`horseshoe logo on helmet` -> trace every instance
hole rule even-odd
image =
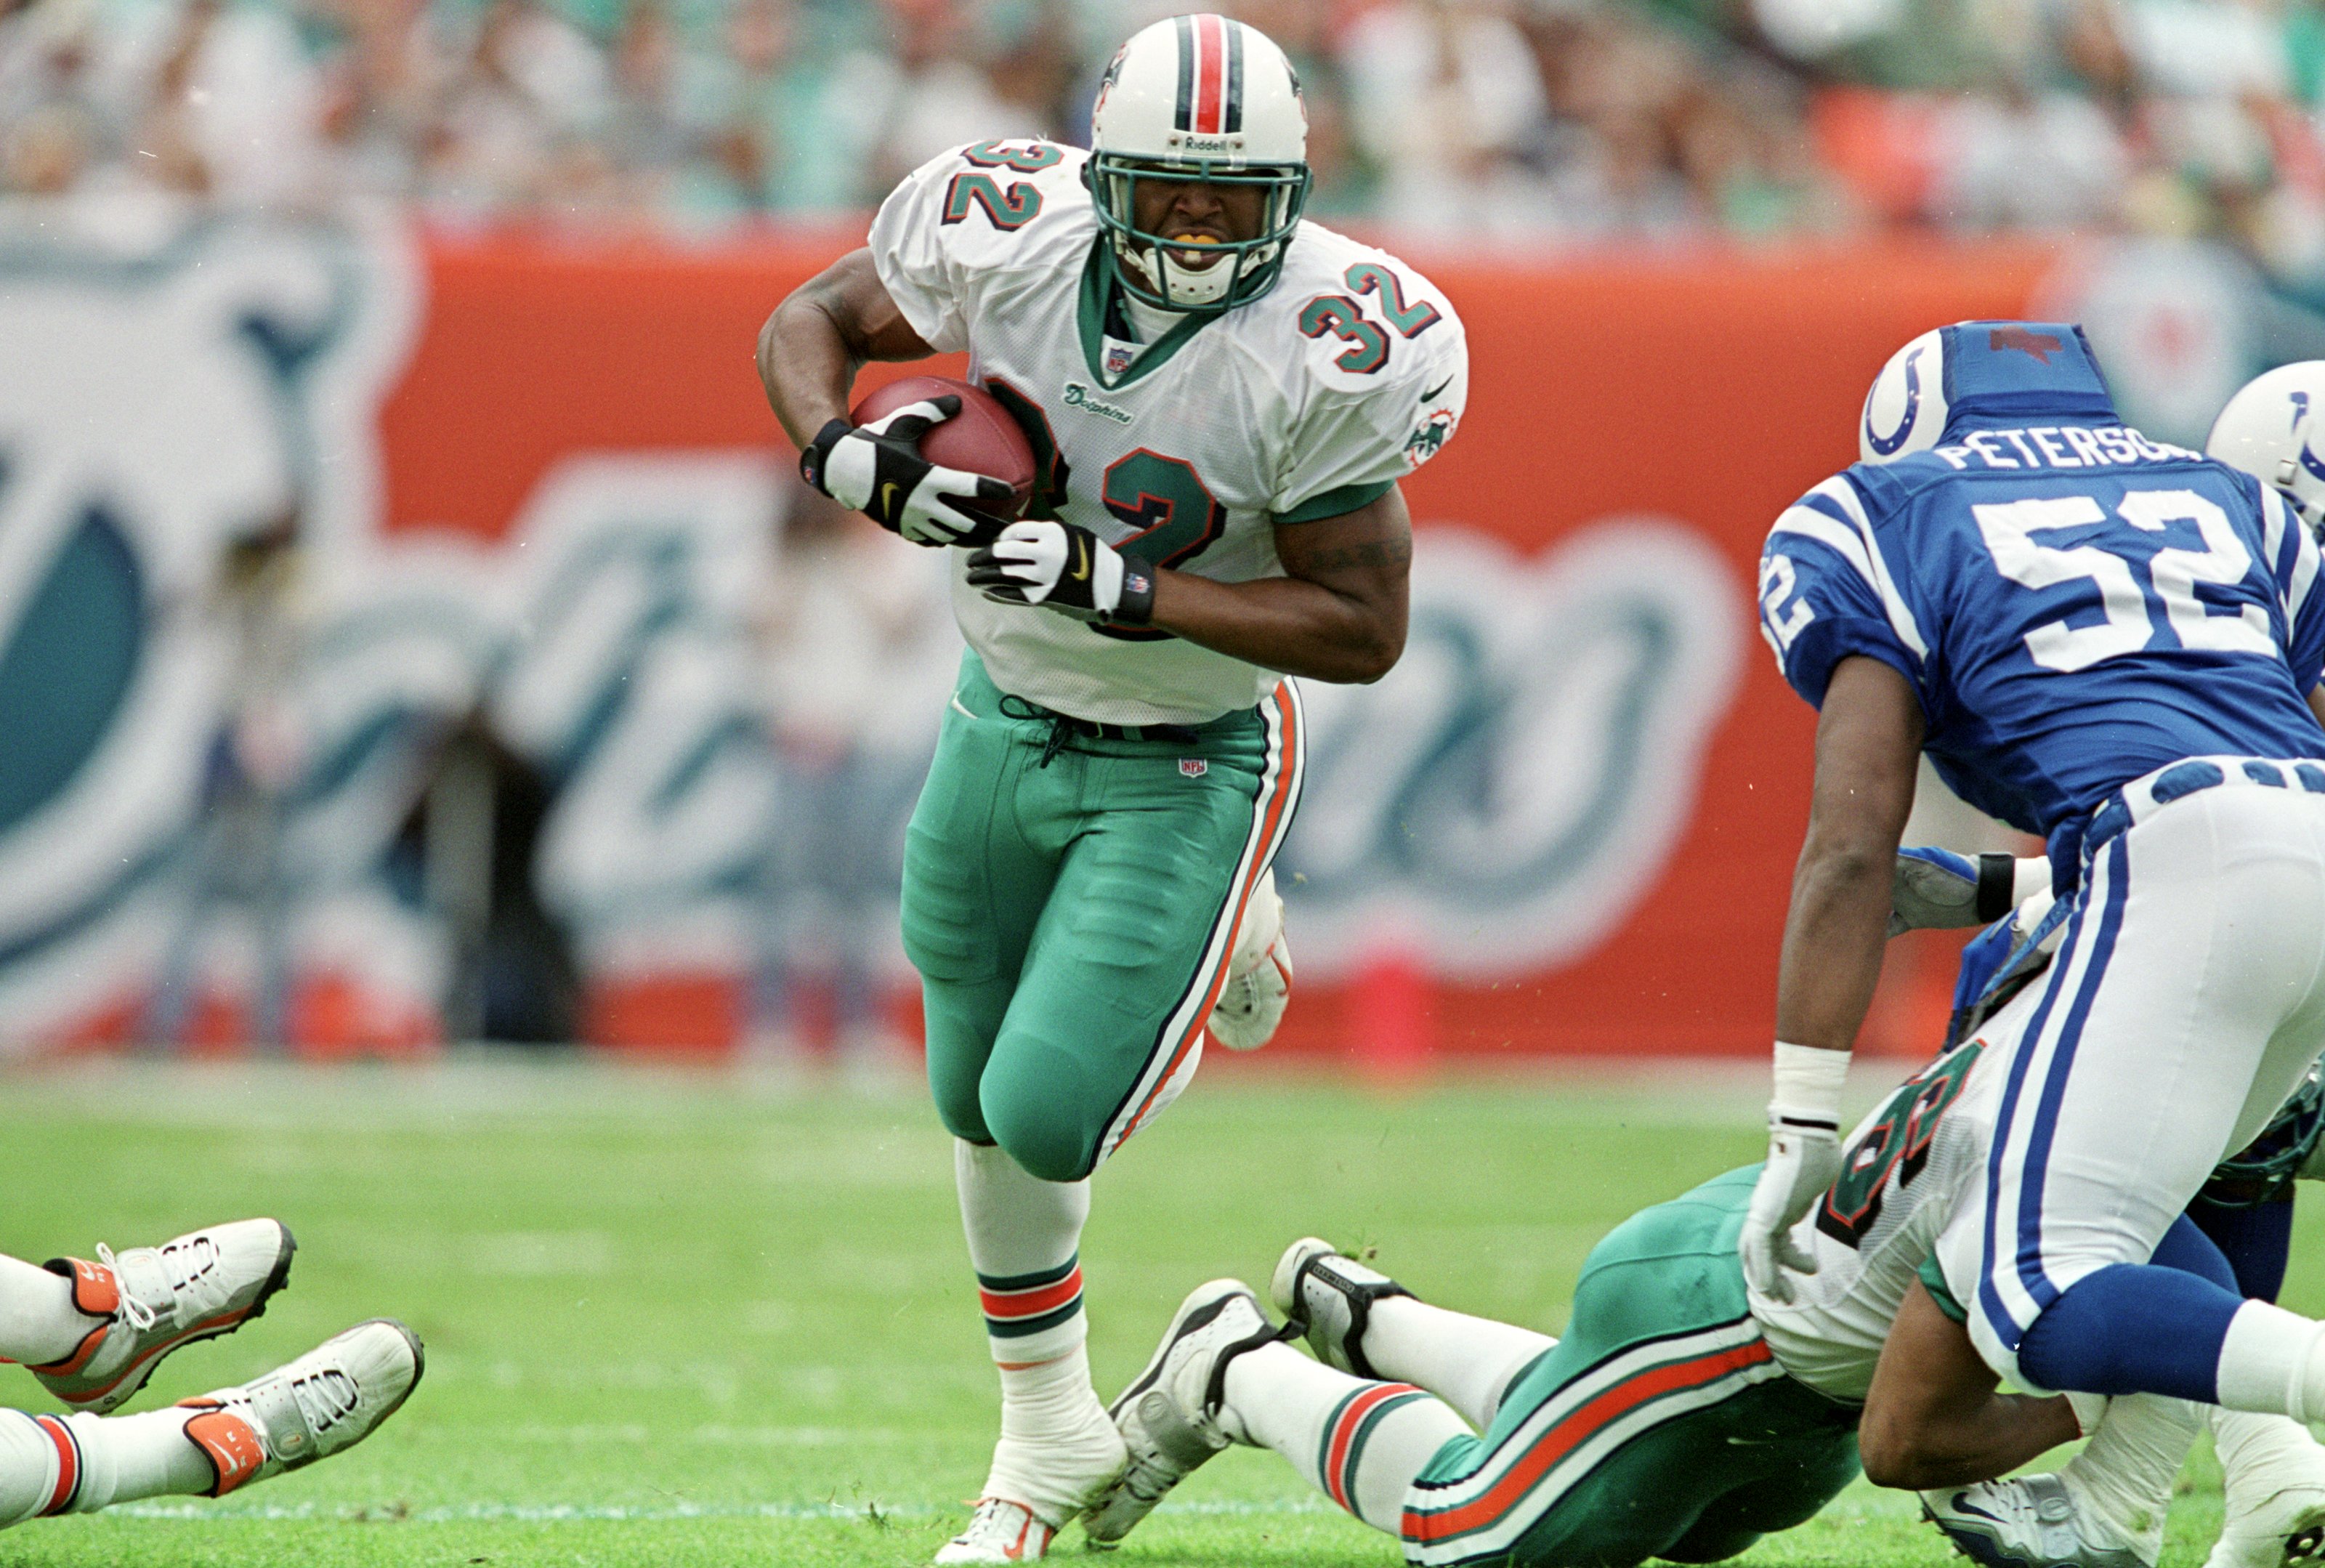
[[[1921,397],[1918,362],[1923,349],[1916,348],[1905,356],[1904,366],[1905,394],[1904,407],[1898,427],[1885,438],[1875,431],[1873,423],[1873,400],[1879,388],[1878,384],[1867,395],[1864,414],[1864,431],[1866,442],[1873,451],[1884,457],[1894,455],[1904,444],[1915,426]]]

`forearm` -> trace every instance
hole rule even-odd
[[[1880,1485],[1914,1489],[1968,1485],[2005,1476],[2082,1434],[2068,1401],[2064,1396],[2040,1397],[1996,1392],[1973,1404],[1916,1412],[1919,1426],[1908,1438],[1881,1439],[1860,1431],[1860,1443],[1876,1456],[1866,1467],[1868,1477]],[[1866,1418],[1868,1424],[1876,1418],[1870,1409]]]
[[[857,372],[866,362],[920,359],[932,353],[886,292],[869,251],[859,248],[787,295],[763,327],[756,347],[756,365],[771,406],[794,444],[803,450],[830,421],[848,416],[848,395]]]
[[[1195,644],[1287,674],[1340,683],[1374,682],[1392,667],[1402,650],[1403,628],[1402,614],[1390,617],[1373,606],[1314,582],[1279,577],[1231,585],[1174,571],[1157,573],[1152,624]]]
[[[786,299],[769,318],[759,336],[756,356],[758,370],[770,404],[793,444],[803,449],[831,419],[848,416],[848,395],[863,361],[851,351],[845,335],[821,302],[801,292]]]
[[[1876,1364],[1860,1421],[1859,1445],[1865,1473],[1878,1486],[1914,1489],[1971,1484],[2004,1476],[2051,1449],[2081,1435],[2080,1424],[2068,1399],[2000,1394],[1996,1374],[1981,1360],[1963,1327],[1944,1314],[1918,1279],[1909,1285]]]
[[[1895,846],[1812,830],[1797,866],[1781,953],[1777,1000],[1776,1037],[1799,1044],[1848,1052],[1868,1010],[1880,971],[1891,905]]]

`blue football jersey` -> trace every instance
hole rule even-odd
[[[1925,750],[1945,783],[1978,809],[2048,840],[2062,886],[2071,881],[2084,821],[2119,785],[2187,756],[2222,754],[2287,758],[2325,754],[2325,735],[2304,700],[2325,661],[2325,593],[2317,592],[2319,547],[2276,493],[2248,476],[2087,411],[2067,421],[1990,416],[1957,421],[1938,448],[1885,466],[1857,465],[1814,488],[1774,524],[1760,567],[1762,626],[1789,684],[1820,705],[1836,663],[1854,654],[1884,660],[1913,683],[1926,722]]]

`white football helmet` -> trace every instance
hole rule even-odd
[[[1306,157],[1307,118],[1295,72],[1279,47],[1256,29],[1215,14],[1167,18],[1137,32],[1118,51],[1104,75],[1093,109],[1092,155],[1087,166],[1097,210],[1125,290],[1147,304],[1181,312],[1209,313],[1225,311],[1262,295],[1275,281],[1303,209],[1311,177]],[[1249,239],[1171,243],[1136,227],[1135,193],[1140,178],[1262,188],[1266,197],[1260,233]]]
[[[2250,474],[2280,491],[2304,523],[2315,530],[2325,516],[2325,455],[2318,449],[2325,435],[2318,415],[2325,411],[2325,360],[2289,364],[2266,372],[2246,384],[2223,406],[2204,444],[2209,456]]]
[[[1873,465],[1885,464],[1937,446],[1947,426],[1949,414],[1943,370],[1942,328],[1913,339],[1889,359],[1868,391],[1859,428],[1861,461]]]

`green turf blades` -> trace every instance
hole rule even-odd
[[[922,1564],[959,1524],[988,1459],[997,1399],[957,1228],[949,1146],[919,1097],[796,1096],[730,1081],[508,1069],[442,1074],[135,1073],[13,1080],[0,1109],[0,1164],[13,1199],[5,1249],[30,1257],[164,1236],[224,1214],[279,1213],[301,1239],[295,1282],[246,1332],[173,1357],[133,1411],[261,1373],[363,1316],[403,1316],[430,1345],[428,1378],[410,1406],[357,1450],[218,1501],[167,1499],[105,1516],[36,1522],[0,1536],[0,1563],[333,1568],[338,1564],[851,1565]],[[1555,1329],[1583,1254],[1631,1209],[1759,1154],[1755,1086],[1702,1103],[1700,1090],[1561,1084],[1480,1087],[1394,1101],[1280,1081],[1207,1081],[1107,1167],[1084,1252],[1101,1395],[1133,1377],[1184,1291],[1213,1275],[1264,1273],[1294,1236],[1381,1244],[1383,1263],[1435,1301]],[[1390,1568],[1396,1545],[1336,1513],[1273,1456],[1237,1449],[1202,1469],[1107,1562],[1227,1568]],[[1953,1560],[1906,1498],[1859,1486],[1813,1525],[1756,1548],[1746,1567],[1938,1568]],[[2198,1563],[2218,1519],[2216,1474],[2175,1509],[2168,1565]],[[2306,1205],[2289,1303],[2325,1304],[2325,1206]],[[0,1369],[5,1399],[53,1409],[21,1370]],[[1304,1179],[1286,1182],[1283,1151],[1297,1151]],[[1083,1560],[1070,1529],[1061,1560]]]

